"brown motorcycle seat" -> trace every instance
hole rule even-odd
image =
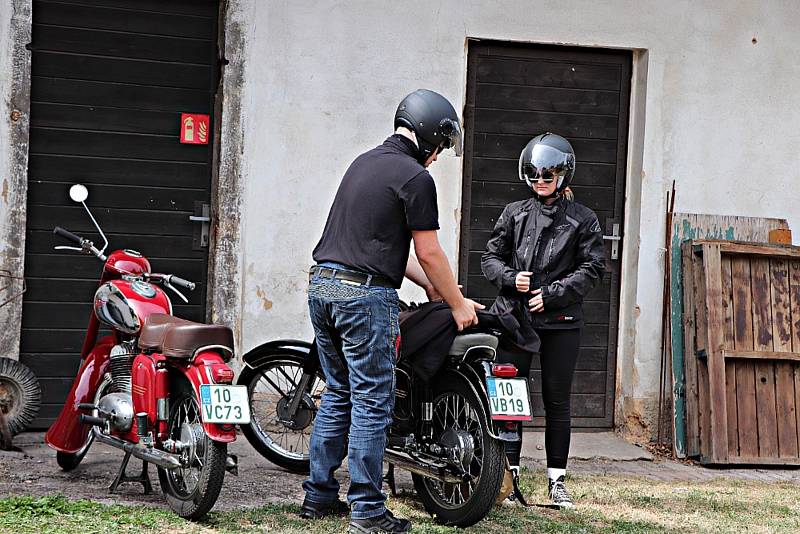
[[[169,358],[190,359],[201,349],[215,350],[221,353],[225,361],[233,357],[233,334],[230,328],[220,325],[212,325],[190,321],[165,314],[151,314],[146,318],[139,337],[138,344],[143,351],[160,353]]]

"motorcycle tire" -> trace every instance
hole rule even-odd
[[[187,382],[170,401],[171,406],[167,426],[170,439],[180,440],[183,424],[190,424],[194,429],[194,433],[199,436],[192,462],[200,463],[197,467],[170,469],[158,468],[159,481],[166,500],[173,512],[184,519],[195,520],[202,518],[208,513],[217,501],[224,480],[227,455],[227,444],[214,441],[206,435],[201,423],[200,406],[196,395]],[[192,474],[191,479],[195,479],[193,488],[187,485],[187,474]]]
[[[503,480],[505,461],[505,449],[503,443],[490,435],[485,418],[481,415],[480,402],[470,385],[460,376],[454,375],[438,381],[434,387],[434,437],[440,439],[446,431],[466,432],[473,438],[474,456],[468,467],[469,471],[478,477],[474,487],[468,482],[457,484],[444,483],[412,473],[415,489],[426,510],[440,523],[464,528],[473,525],[482,519],[492,510]],[[475,411],[465,410],[464,405],[476,407]],[[448,409],[450,399],[455,399],[452,410]],[[448,419],[449,413],[455,414],[451,425]],[[479,454],[482,460],[480,464],[475,461]],[[464,494],[469,489],[469,496],[465,499]]]
[[[283,448],[268,430],[267,419],[277,419],[277,411],[279,403],[288,401],[288,396],[283,393],[279,401],[275,403],[275,411],[268,407],[265,414],[259,403],[258,394],[254,394],[261,381],[266,378],[271,370],[293,368],[287,375],[299,381],[307,354],[297,351],[285,350],[259,360],[253,367],[246,366],[240,374],[237,384],[247,386],[251,407],[251,420],[249,424],[241,426],[242,432],[248,441],[260,454],[273,463],[293,473],[302,474],[309,474],[310,464],[308,452],[295,452]],[[310,433],[316,414],[316,405],[306,407],[304,421],[298,426],[301,433],[308,427],[310,444]],[[312,388],[324,383],[324,376],[318,372],[317,380]]]
[[[29,368],[18,361],[7,358],[0,358],[0,449],[11,448],[11,440],[13,436],[23,431],[37,417],[41,404],[41,389],[37,378]]]

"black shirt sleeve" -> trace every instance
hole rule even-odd
[[[423,171],[407,182],[399,191],[399,196],[405,207],[407,224],[410,230],[439,230],[438,216],[437,195],[433,179],[427,171]]]

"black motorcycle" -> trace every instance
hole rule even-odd
[[[427,511],[443,524],[467,527],[481,520],[491,510],[500,489],[506,465],[504,441],[519,441],[517,426],[531,417],[527,379],[516,378],[517,370],[513,365],[495,363],[499,331],[473,329],[456,337],[439,372],[427,384],[418,376],[410,362],[402,357],[396,367],[395,405],[384,458],[389,465],[386,481],[394,494],[394,468],[399,467],[411,472],[415,489]],[[251,423],[242,427],[243,433],[256,450],[272,462],[292,472],[305,473],[309,471],[310,435],[325,384],[315,344],[296,340],[279,340],[264,344],[244,356],[244,367],[237,383],[248,387],[251,405]]]

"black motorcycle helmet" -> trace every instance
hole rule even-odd
[[[400,103],[395,114],[394,123],[395,128],[402,126],[412,130],[416,136],[420,152],[418,161],[423,164],[437,148],[452,148],[459,157],[462,152],[462,131],[458,116],[452,104],[443,96],[433,91],[425,89],[418,89],[404,98]]]
[[[575,158],[574,151],[570,143],[564,138],[556,134],[548,132],[537,136],[530,140],[521,153],[519,161],[519,178],[527,183],[529,187],[533,188],[533,182],[540,176],[547,181],[550,178],[557,180],[557,186],[552,196],[556,196],[562,193],[571,183],[575,168]]]

